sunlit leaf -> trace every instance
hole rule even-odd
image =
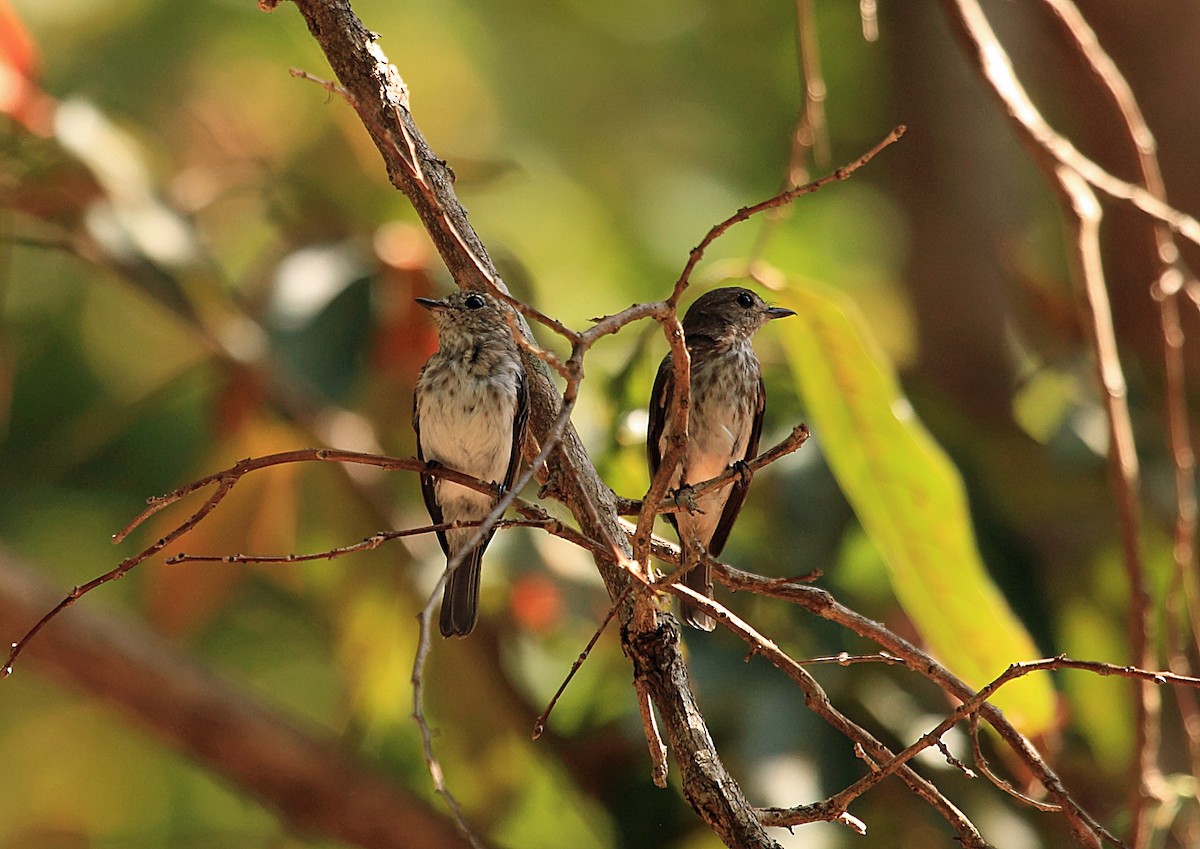
[[[977,549],[964,488],[956,469],[917,419],[890,366],[866,331],[852,304],[833,291],[808,282],[794,282],[779,301],[797,312],[781,335],[815,435],[839,483],[868,534],[885,557],[895,595],[931,651],[953,671],[977,689],[999,675],[1009,663],[1039,656],[1033,641],[989,577]],[[1051,727],[1055,698],[1048,676],[1028,676],[1003,688],[994,700],[1022,730],[1033,734]]]

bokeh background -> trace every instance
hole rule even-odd
[[[445,292],[451,284],[350,107],[287,69],[330,75],[294,6],[265,15],[249,0],[12,0],[0,7],[5,112],[0,139],[0,547],[63,593],[160,536],[185,514],[169,511],[115,549],[110,537],[155,496],[246,456],[315,445],[412,455],[411,384],[436,340],[412,297]],[[936,3],[879,4],[879,41],[865,41],[857,3],[815,1],[832,157],[811,167],[814,176],[855,158],[902,122],[909,134],[852,179],[802,199],[784,214],[740,225],[715,245],[694,281],[697,288],[757,266],[770,280],[818,282],[845,295],[898,375],[917,414],[963,474],[983,562],[1041,651],[1126,663],[1125,582],[1105,466],[1105,428],[1057,203],[983,89]],[[472,221],[514,292],[571,326],[666,293],[709,226],[784,184],[803,91],[792,3],[360,0],[354,6],[409,85],[413,114],[435,150],[450,163]],[[552,716],[546,739],[531,744],[529,729],[606,610],[606,595],[586,555],[536,532],[504,531],[488,550],[481,628],[467,641],[436,645],[428,674],[429,706],[449,784],[488,840],[509,847],[718,847],[678,792],[653,788],[626,664],[614,634],[603,637]],[[146,565],[79,603],[149,625],[163,640],[272,705],[310,723],[423,798],[433,798],[409,710],[416,613],[443,565],[434,540],[417,538],[335,561],[286,566]],[[118,708],[84,695],[29,660],[0,685],[0,847],[313,847],[333,844],[293,833],[270,812],[171,750]],[[862,773],[846,742],[807,712],[797,691],[730,635],[687,635],[697,689],[721,751],[759,804],[819,801]],[[917,637],[888,582],[888,572],[822,458],[820,436],[758,478],[726,554],[731,563],[772,576],[823,570],[822,584],[859,611]],[[288,467],[249,479],[173,552],[315,552],[425,520],[414,477],[325,467]],[[1080,3],[1145,109],[1175,206],[1200,210],[1199,8],[1166,0],[1131,4]],[[1161,334],[1148,287],[1154,273],[1148,227],[1115,205],[1106,217],[1105,258],[1144,470],[1145,552],[1158,608],[1172,592],[1173,468],[1165,445]],[[1131,687],[1078,673],[1057,678],[1059,726],[1044,738],[1051,758],[1079,799],[1118,830],[1131,779]],[[649,325],[631,327],[592,352],[576,425],[607,481],[632,498],[645,488],[642,410],[664,342]],[[1034,3],[986,5],[1042,111],[1086,153],[1131,180],[1137,175],[1111,112]],[[935,725],[948,706],[938,693],[903,670],[868,664],[814,669],[838,707],[894,743]],[[777,835],[786,847],[953,847],[953,833],[897,781],[887,781],[854,806],[868,836],[821,824]],[[920,763],[997,846],[1019,849],[1065,845],[1064,828],[932,757]],[[871,649],[841,629],[779,604],[738,596],[730,603],[797,658]],[[757,340],[768,383],[767,446],[808,416],[782,346],[783,321]],[[1187,742],[1167,691],[1164,768],[1188,774]],[[1177,815],[1195,820],[1195,784],[1180,778]],[[32,622],[0,620],[0,638],[15,641]],[[1198,349],[1188,348],[1193,402]]]

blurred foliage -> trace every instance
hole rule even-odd
[[[316,445],[411,455],[411,386],[435,339],[411,300],[451,285],[351,109],[287,69],[328,77],[327,66],[292,5],[263,15],[251,0],[6,0],[0,0],[8,94],[0,137],[0,542],[37,563],[63,590],[104,571],[184,514],[175,510],[116,550],[108,539],[153,496],[249,455]],[[1042,652],[1126,662],[1124,586],[1103,462],[1104,430],[1052,199],[976,83],[933,4],[881,4],[881,42],[863,42],[856,3],[816,1],[834,163],[853,160],[901,121],[910,134],[864,170],[772,217],[737,226],[710,250],[695,286],[773,266],[784,280],[814,279],[853,301],[917,413],[962,474],[980,560]],[[418,125],[452,167],[474,224],[514,291],[570,325],[664,294],[707,227],[781,187],[802,91],[789,3],[358,0],[354,6],[407,81]],[[537,533],[507,531],[488,550],[480,629],[467,641],[436,645],[429,672],[429,703],[448,780],[474,822],[499,846],[710,847],[718,845],[675,791],[653,788],[625,661],[612,634],[605,635],[534,744],[531,725],[604,614],[607,601],[587,555]],[[417,538],[345,559],[281,567],[147,564],[83,602],[142,617],[211,668],[334,733],[420,795],[433,798],[408,706],[415,614],[443,563],[433,540]],[[0,846],[315,846],[107,709],[47,683],[32,663],[0,687]],[[757,803],[784,805],[820,800],[862,773],[847,743],[807,712],[797,691],[729,634],[686,635],[700,697],[721,751]],[[865,535],[820,451],[835,444],[819,431],[810,445],[758,476],[726,554],[732,564],[773,576],[824,570],[823,583],[848,604],[916,640],[918,632],[888,585],[881,545]],[[179,548],[196,553],[319,551],[425,520],[415,480],[363,470],[292,467],[249,480]],[[1150,116],[1176,205],[1200,209],[1194,94],[1200,87],[1192,51],[1200,15],[1156,2],[1136,11],[1084,4]],[[1172,473],[1163,441],[1159,348],[1136,229],[1118,215],[1107,252],[1146,476],[1149,560],[1166,588]],[[607,481],[624,496],[644,489],[644,403],[664,345],[655,328],[631,327],[592,352],[576,424]],[[1125,803],[1131,735],[1127,684],[1074,672],[1058,681],[1060,727],[1043,738],[1067,783],[1106,820]],[[944,716],[945,698],[900,668],[815,666],[836,705],[890,743],[908,741]],[[822,824],[777,835],[786,847],[954,846],[950,831],[896,782],[886,782],[854,806],[869,836]],[[1113,125],[1060,81],[1075,68],[1013,4],[991,4],[1045,108],[1104,156]],[[1063,828],[931,757],[918,761],[999,847],[1062,846]],[[845,631],[782,605],[738,595],[729,603],[796,658],[873,650]],[[764,446],[807,415],[787,365],[806,369],[783,321],[758,339],[770,396]],[[1179,771],[1184,736],[1167,698],[1167,768]],[[13,640],[28,623],[0,622],[0,633]]]

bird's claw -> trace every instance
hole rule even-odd
[[[746,461],[739,459],[732,464],[731,468],[738,473],[742,487],[748,487],[753,477],[753,471]]]
[[[694,488],[689,485],[684,485],[675,490],[673,497],[676,506],[685,510],[690,514],[702,512],[695,501]]]

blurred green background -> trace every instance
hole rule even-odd
[[[411,298],[445,291],[451,284],[350,107],[287,69],[331,74],[293,5],[264,15],[251,0],[10,0],[30,36],[37,83],[57,103],[52,124],[10,107],[0,131],[0,542],[65,592],[159,537],[186,514],[168,511],[117,549],[109,538],[155,496],[247,456],[315,445],[412,455],[411,384],[436,340]],[[1105,429],[1056,203],[982,89],[936,4],[880,4],[880,41],[864,41],[857,4],[814,0],[833,157],[810,168],[813,177],[857,157],[901,122],[909,134],[853,178],[733,230],[710,250],[693,288],[755,271],[782,284],[781,302],[816,281],[849,301],[927,428],[963,474],[982,561],[1041,652],[1126,663],[1125,582],[1104,463]],[[782,187],[803,92],[792,3],[360,0],[353,5],[408,84],[416,122],[457,174],[457,191],[512,290],[570,326],[664,294],[709,226]],[[587,556],[542,534],[507,530],[489,548],[479,630],[467,641],[436,645],[428,674],[429,706],[449,784],[482,834],[504,847],[718,847],[675,789],[653,788],[626,664],[614,634],[605,635],[551,717],[547,739],[529,743],[531,725],[604,614],[607,598]],[[417,538],[344,559],[281,567],[150,563],[79,603],[147,622],[169,643],[265,700],[323,728],[423,798],[433,798],[408,708],[416,613],[443,563],[434,541]],[[137,724],[24,662],[0,687],[0,847],[302,847],[329,845],[288,832],[271,813],[160,744]],[[838,791],[862,772],[846,741],[811,716],[794,688],[729,634],[687,635],[697,690],[722,754],[758,805],[805,804]],[[875,544],[864,533],[825,462],[820,429],[811,443],[758,477],[725,555],[732,564],[771,576],[824,570],[821,583],[854,608],[915,639]],[[317,552],[426,519],[413,477],[299,465],[249,479],[176,550],[207,554]],[[1173,204],[1200,210],[1198,7],[1154,0],[1136,5],[1080,4],[1132,84],[1157,138]],[[1144,469],[1145,549],[1158,609],[1171,591],[1172,466],[1165,446],[1160,329],[1147,289],[1154,272],[1145,223],[1116,206],[1105,221],[1105,256]],[[1130,780],[1130,686],[1077,673],[1057,677],[1059,724],[1043,741],[1079,801],[1118,830]],[[623,496],[644,491],[644,402],[665,343],[643,324],[595,348],[575,422],[605,479]],[[1116,174],[1136,177],[1113,117],[1033,4],[986,4],[1046,116]],[[837,706],[890,743],[906,744],[945,715],[945,698],[902,668],[814,666]],[[853,807],[869,834],[819,824],[776,835],[789,848],[956,846],[952,832],[897,781],[885,782]],[[1066,830],[933,757],[918,762],[998,847],[1064,846]],[[737,596],[730,605],[797,658],[873,650],[848,632],[781,604]],[[764,447],[807,417],[780,321],[758,338],[770,396]],[[1164,768],[1188,773],[1186,737],[1167,691]],[[3,16],[11,78],[22,73],[17,25]],[[0,639],[16,640],[32,622],[0,621]],[[1195,821],[1194,786],[1183,782],[1181,807]],[[1188,350],[1194,400],[1197,347]]]

